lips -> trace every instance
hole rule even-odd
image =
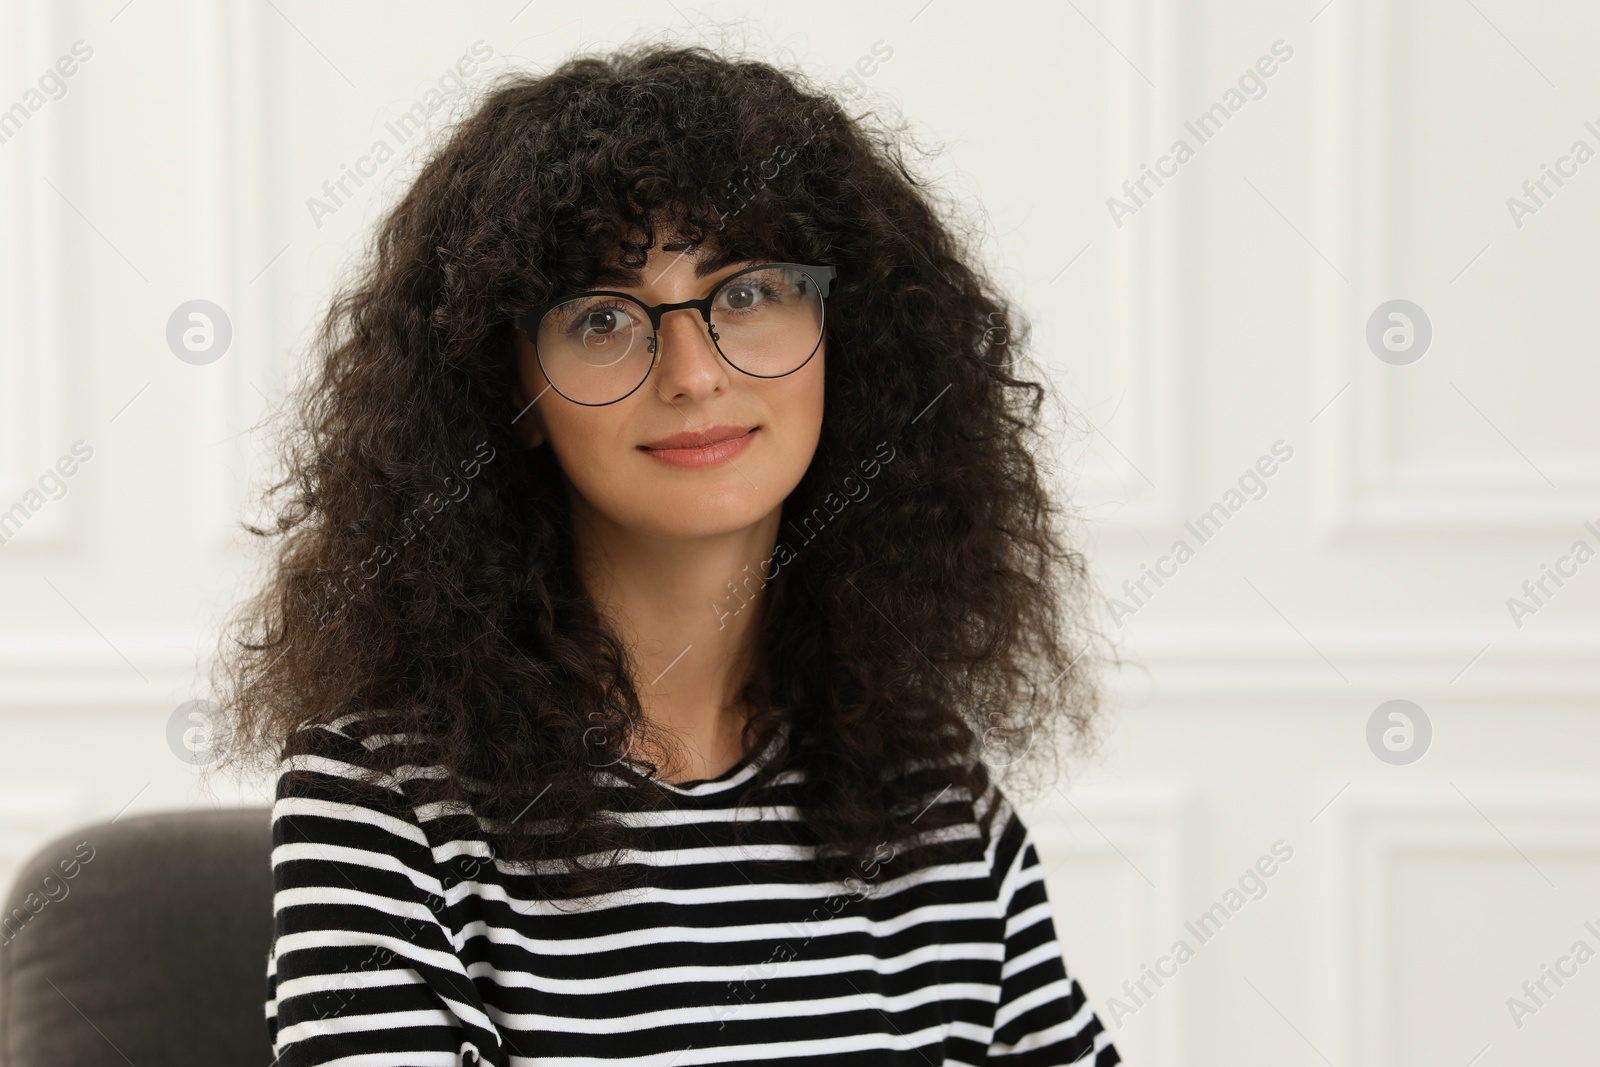
[[[668,466],[686,470],[695,470],[716,467],[737,457],[748,447],[759,427],[714,425],[665,437],[648,445],[639,445],[639,449],[652,459]]]
[[[742,437],[752,432],[756,427],[748,426],[714,425],[694,430],[681,432],[638,447],[652,451],[698,449]]]

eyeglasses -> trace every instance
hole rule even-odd
[[[835,267],[768,262],[739,271],[719,281],[706,298],[648,306],[627,293],[603,290],[589,291],[515,317],[514,324],[528,336],[544,376],[562,397],[584,406],[602,406],[623,400],[641,386],[659,361],[658,333],[662,316],[673,310],[692,309],[699,313],[719,354],[735,369],[757,378],[777,378],[796,372],[808,362],[820,346],[825,326],[824,301],[837,273]]]

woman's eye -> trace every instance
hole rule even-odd
[[[729,310],[747,310],[760,305],[771,295],[767,286],[753,283],[736,283],[725,288],[717,301],[718,305]]]
[[[613,308],[591,312],[587,317],[586,332],[595,333],[609,333],[621,328],[621,313]]]
[[[759,295],[753,286],[745,284],[730,286],[725,292],[727,305],[735,309],[753,306],[759,299]]]
[[[614,305],[591,305],[580,309],[566,321],[564,332],[572,336],[606,336],[629,329],[634,321],[625,308]]]

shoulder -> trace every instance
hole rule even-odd
[[[400,793],[411,780],[443,777],[445,772],[438,764],[428,738],[415,732],[405,733],[398,717],[378,711],[353,712],[328,721],[303,724],[290,734],[282,747],[277,775],[281,787],[285,779],[309,775],[358,781]]]
[[[917,797],[905,812],[921,830],[911,836],[919,841],[940,838],[960,839],[964,844],[963,864],[970,870],[980,869],[987,874],[992,890],[998,893],[1003,878],[1024,849],[1031,846],[1025,825],[990,768],[974,755],[967,754],[960,757],[914,761],[904,771],[909,779],[915,774]],[[929,819],[928,814],[941,810],[942,819]],[[928,829],[930,822],[939,828]]]
[[[428,746],[415,737],[397,732],[398,720],[378,712],[361,712],[298,727],[284,742],[274,784],[273,819],[275,834],[295,836],[293,828],[330,842],[358,833],[377,832],[424,846],[428,843],[416,816],[426,791],[417,787],[442,780],[446,771],[428,758]]]
[[[1020,814],[999,784],[992,780],[974,803],[974,812],[986,842],[986,864],[991,882],[997,896],[1003,899],[1012,895],[1028,870],[1039,864],[1031,832]]]

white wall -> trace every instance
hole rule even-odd
[[[1132,666],[1115,684],[1111,741],[1071,788],[1026,808],[1047,864],[1065,949],[1129,1061],[1153,1065],[1569,1063],[1594,1047],[1600,962],[1587,962],[1533,1013],[1514,1021],[1506,1001],[1600,925],[1600,562],[1589,561],[1519,621],[1506,603],[1581,540],[1600,550],[1600,361],[1595,360],[1600,161],[1560,163],[1577,140],[1600,152],[1600,10],[1570,1],[1531,9],[1502,0],[1310,0],[1304,3],[1073,0],[1070,4],[583,4],[393,5],[9,0],[0,5],[0,108],[9,107],[79,40],[93,52],[0,148],[0,511],[12,507],[80,439],[94,452],[0,552],[0,880],[56,831],[121,812],[260,800],[259,786],[209,795],[167,744],[173,709],[205,693],[203,661],[253,566],[235,522],[265,467],[252,426],[279,402],[334,278],[411,172],[419,139],[332,215],[315,220],[306,201],[359,156],[478,40],[503,64],[546,68],[571,52],[653,32],[699,41],[706,25],[754,12],[735,37],[837,79],[881,42],[893,52],[866,80],[873,102],[900,108],[944,154],[930,163],[952,197],[987,216],[990,261],[1036,323],[1035,352],[1097,429],[1067,455],[1090,518],[1098,576],[1131,609],[1118,633]],[[164,336],[173,310],[195,298],[220,304],[233,326],[228,352],[205,366],[179,361]],[[1365,739],[1373,709],[1394,698],[1416,702],[1433,727],[1425,757],[1404,766],[1381,761]],[[1415,363],[1382,362],[1364,340],[1370,314],[1394,298],[1423,308],[1433,340]],[[1293,856],[1204,944],[1186,929],[1278,841]],[[1204,544],[1187,528],[1280,440],[1293,455]],[[1204,144],[1187,128],[1281,40],[1273,73]],[[1115,221],[1106,201],[1183,138],[1194,153]],[[1149,996],[1123,991],[1182,938],[1195,953]],[[1182,539],[1195,553],[1136,599],[1120,592]],[[1506,200],[1558,162],[1570,175],[1515,218]]]

